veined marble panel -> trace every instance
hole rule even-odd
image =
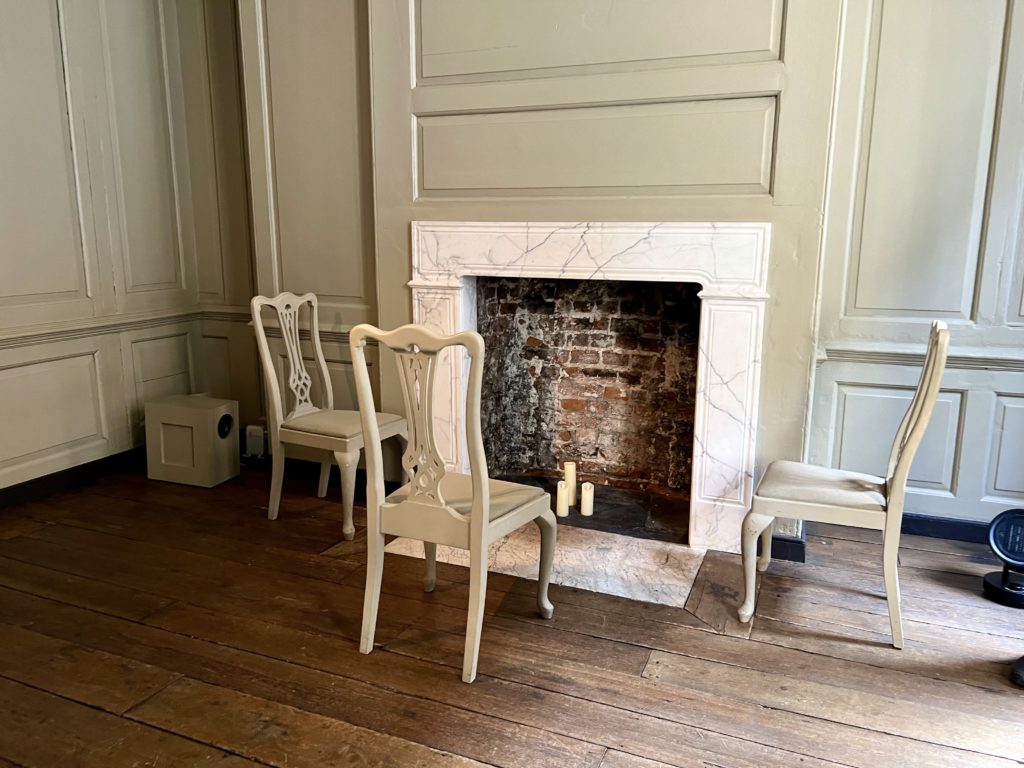
[[[636,538],[559,524],[551,582],[560,585],[683,608],[704,557],[703,553],[682,545]],[[526,525],[491,545],[487,570],[533,580],[537,580],[540,545],[539,530],[533,525]],[[422,558],[424,554],[422,542],[399,537],[387,545],[385,552]],[[445,546],[438,546],[437,557],[440,562],[469,567],[469,551]]]
[[[738,552],[742,520],[752,495],[770,223],[574,223],[412,222],[413,299],[414,321],[448,334],[476,328],[474,292],[476,275],[607,280],[629,280],[695,283],[701,285],[702,313],[700,330],[689,542],[693,548]],[[450,469],[468,470],[463,419],[466,361],[459,365],[441,358],[439,377],[450,377],[453,386],[436,391],[437,445]]]

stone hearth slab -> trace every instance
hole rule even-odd
[[[704,552],[683,545],[631,537],[559,524],[552,579],[555,584],[615,595],[632,599],[684,608],[704,557]],[[489,554],[489,571],[531,579],[537,579],[540,542],[539,532],[535,525],[526,525],[491,546]],[[400,537],[388,544],[385,552],[423,558],[422,543]],[[469,567],[469,551],[439,545],[438,561]]]

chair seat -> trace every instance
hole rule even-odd
[[[287,419],[281,424],[282,428],[313,434],[331,437],[351,438],[361,434],[362,428],[359,411],[320,409],[297,417]],[[402,417],[394,414],[382,413],[376,413],[379,428],[403,421]]]
[[[754,495],[760,498],[874,511],[885,511],[885,481],[881,478],[870,475],[792,461],[783,460],[770,463]]]
[[[495,520],[526,505],[546,497],[549,505],[550,499],[546,491],[537,487],[491,479],[489,483],[490,495],[490,521]],[[441,481],[441,492],[447,505],[461,514],[469,515],[472,505],[472,479],[470,475],[448,472]],[[386,497],[385,503],[400,503],[408,498],[410,485],[406,484]]]

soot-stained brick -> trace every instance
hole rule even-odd
[[[610,482],[648,483],[686,491],[690,485],[698,329],[700,309],[696,285],[629,282],[491,278],[478,278],[478,328],[487,345],[482,412],[485,448],[491,474],[557,469],[563,460],[579,460],[584,472],[605,476]]]

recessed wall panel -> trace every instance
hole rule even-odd
[[[1,462],[91,438],[104,439],[104,426],[96,358],[93,352],[11,366],[0,369],[0,458]]]
[[[893,439],[913,396],[914,389],[845,384],[839,386],[838,420],[835,429],[834,465],[841,469],[884,476]],[[917,486],[950,491],[953,486],[962,397],[960,392],[941,392],[926,433],[911,468],[908,482]]]
[[[204,378],[203,389],[216,397],[230,397],[232,393],[231,370],[231,346],[229,337],[204,335],[201,340],[201,352],[203,363],[203,374]]]
[[[175,188],[175,174],[171,151],[167,74],[164,63],[164,46],[159,3],[134,0],[104,0],[110,63],[109,72],[116,137],[116,152],[128,292],[181,287],[182,271]]]
[[[782,0],[651,0],[624,2],[605,0],[422,0],[418,3],[420,70],[422,77],[459,76],[600,64],[619,64],[725,55],[762,59],[777,58],[782,14]]]
[[[136,381],[141,382],[186,373],[190,370],[188,334],[176,334],[168,336],[135,341],[132,345],[136,377]]]
[[[172,395],[189,394],[192,390],[191,353],[188,333],[175,333],[168,335],[136,340],[131,342],[130,350],[136,397],[136,407],[132,421],[137,429],[144,422],[144,407],[146,402]]]
[[[992,457],[994,464],[990,493],[997,495],[1024,498],[1024,396],[1001,396],[997,398],[996,424]]]
[[[0,146],[0,240],[5,254],[0,259],[0,305],[29,300],[48,301],[84,296],[86,282],[77,197],[72,158],[57,7],[54,2],[0,3]]]
[[[862,142],[862,161],[867,163],[858,247],[854,249],[855,268],[851,312],[936,313],[966,316],[970,311],[979,257],[1001,61],[1006,4],[1004,0],[900,0],[882,5],[873,108]]]
[[[365,66],[360,49],[358,4],[352,0],[267,0],[266,11],[269,47],[274,152],[283,288],[301,293],[315,289],[322,301],[336,296],[366,304],[366,258],[372,258],[372,248],[367,247],[372,190],[362,162],[366,146],[362,119]],[[341,323],[354,321],[346,316]]]
[[[747,99],[448,116],[426,116],[419,118],[421,182],[421,194],[439,196],[463,193],[510,194],[565,190],[598,192],[611,188],[659,188],[680,191],[768,193],[770,183],[774,98]]]

